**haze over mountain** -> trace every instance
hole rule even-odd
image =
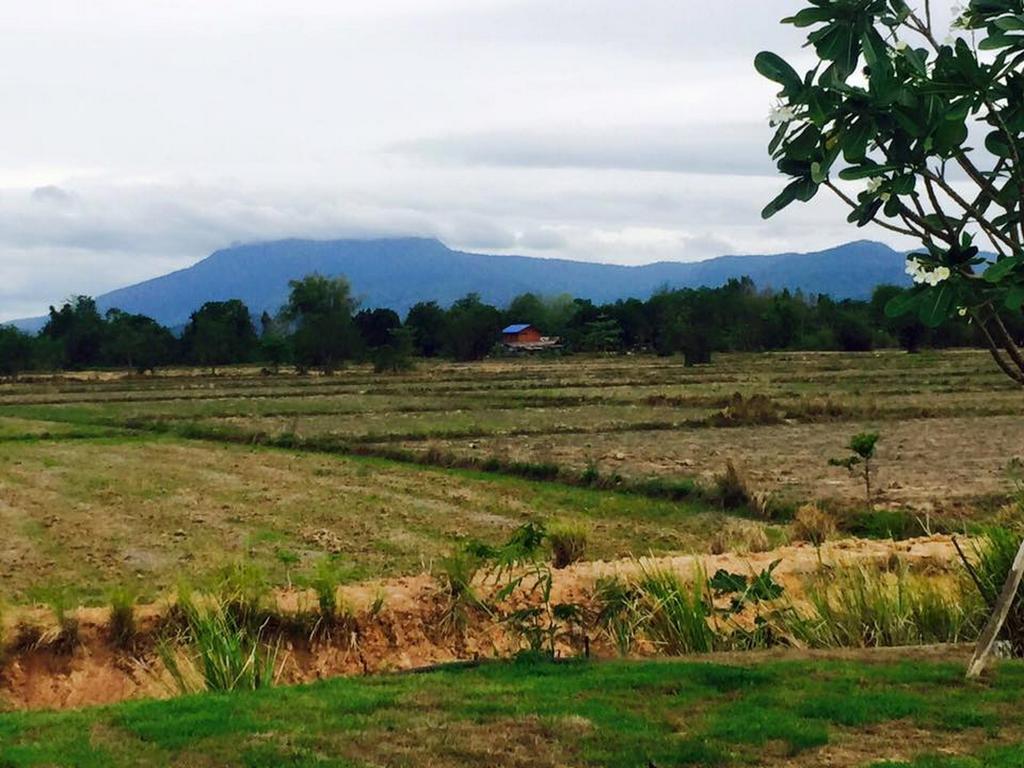
[[[878,242],[856,241],[820,252],[721,257],[695,262],[658,262],[638,267],[519,256],[499,256],[453,251],[435,238],[394,238],[388,239],[319,241],[294,239],[234,246],[217,251],[190,267],[96,297],[101,312],[114,307],[128,312],[145,314],[170,327],[180,326],[206,301],[240,298],[256,317],[265,310],[275,313],[288,297],[288,281],[313,273],[347,276],[363,307],[390,307],[403,315],[416,301],[435,300],[445,306],[470,292],[478,292],[485,301],[501,306],[527,290],[547,295],[565,293],[602,302],[631,297],[646,298],[658,289],[723,285],[730,278],[750,276],[759,288],[800,290],[809,294],[828,294],[835,298],[866,298],[879,283],[907,285],[904,254]],[[40,328],[45,319],[33,318],[15,323],[28,331]]]

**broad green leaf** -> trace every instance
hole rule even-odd
[[[994,34],[982,40],[978,46],[980,50],[995,50],[1014,46],[1024,42],[1024,37],[1004,34]]]
[[[1011,273],[1024,262],[1024,257],[1007,257],[990,266],[985,272],[983,276],[985,280],[991,283],[998,283]]]
[[[754,63],[755,68],[761,75],[784,86],[785,90],[791,93],[798,93],[801,89],[802,83],[796,71],[778,55],[770,52],[765,51],[756,55]]]
[[[796,190],[794,184],[788,184],[778,196],[774,199],[763,209],[761,214],[763,219],[767,219],[773,216],[782,210],[790,204],[796,199]]]
[[[1020,311],[1024,305],[1024,285],[1019,285],[1010,289],[1005,299],[1005,306],[1012,311]]]
[[[839,174],[840,178],[846,180],[858,180],[867,178],[871,178],[883,175],[896,169],[896,166],[890,165],[864,164],[843,169]]]
[[[886,303],[884,310],[887,317],[892,318],[898,318],[917,311],[923,293],[919,290],[903,292],[894,296]]]
[[[937,327],[948,318],[952,307],[955,290],[947,281],[935,287],[925,291],[921,294],[922,298],[918,307],[918,318],[929,327]]]

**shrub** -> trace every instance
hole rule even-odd
[[[829,514],[821,510],[816,504],[806,504],[798,509],[794,518],[793,527],[793,538],[797,541],[806,541],[816,546],[820,546],[835,534],[836,530],[835,522]]]
[[[710,425],[718,427],[772,425],[778,424],[782,421],[777,408],[770,398],[762,394],[755,394],[747,398],[738,392],[733,394],[727,406],[707,419]]]
[[[464,550],[460,550],[443,559],[439,563],[440,570],[436,577],[442,591],[443,601],[439,625],[444,634],[463,633],[469,621],[471,611],[485,607],[476,592],[473,583],[482,565],[482,558],[475,553]]]
[[[753,494],[746,476],[735,464],[731,459],[727,459],[725,470],[715,477],[714,495],[722,506],[729,509],[747,507],[751,505]]]
[[[122,588],[113,591],[110,596],[110,609],[108,621],[108,629],[110,638],[113,644],[120,649],[127,650],[133,647],[135,642],[137,631],[134,608],[135,602],[135,595],[127,589]]]
[[[707,579],[701,570],[696,568],[692,582],[688,585],[674,572],[662,569],[649,569],[644,567],[636,585],[640,597],[639,608],[642,626],[651,641],[672,655],[713,651],[715,643],[715,635],[708,622],[710,615],[710,605],[705,599],[704,588]]]
[[[220,599],[215,599],[201,607],[191,600],[179,604],[186,621],[188,648],[183,655],[175,643],[165,640],[158,645],[158,654],[180,692],[253,690],[273,685],[277,649],[262,643],[263,625],[255,629],[238,618],[233,603]]]
[[[749,530],[745,536],[745,547],[748,552],[753,553],[760,553],[769,551],[773,548],[772,543],[763,525],[756,525]]]
[[[583,559],[586,553],[588,534],[588,529],[583,523],[577,522],[562,521],[553,524],[547,528],[547,537],[552,549],[552,558],[553,566],[557,569],[564,568]]]
[[[245,559],[240,559],[222,568],[215,586],[215,591],[227,611],[233,614],[238,623],[254,627],[259,625],[265,617],[266,598],[269,593],[269,585],[266,575],[262,569],[254,563]]]
[[[69,613],[67,607],[67,600],[63,592],[55,592],[47,600],[56,620],[57,626],[56,632],[49,637],[42,638],[58,653],[70,653],[80,644],[79,625],[78,618]]]
[[[640,610],[640,596],[637,590],[617,576],[599,577],[596,583],[594,596],[597,607],[596,624],[613,642],[620,656],[628,656],[635,643],[642,620]]]

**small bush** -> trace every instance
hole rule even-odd
[[[900,540],[922,536],[926,532],[919,519],[913,515],[903,510],[875,510],[857,512],[846,516],[841,521],[843,529],[856,536],[874,539],[889,539]]]
[[[564,521],[554,523],[547,528],[547,537],[551,546],[553,566],[557,569],[564,568],[585,558],[588,536],[588,529],[583,523]]]
[[[473,583],[482,565],[481,559],[477,554],[461,550],[441,560],[439,564],[440,569],[436,577],[442,591],[443,601],[439,626],[444,634],[462,634],[468,625],[471,611],[485,607],[476,592]]]
[[[762,394],[755,394],[746,399],[741,393],[734,393],[726,407],[709,417],[708,421],[711,426],[722,427],[770,425],[778,424],[782,421],[777,408],[770,398]]]
[[[180,692],[253,690],[273,685],[277,649],[266,645],[262,639],[263,627],[254,628],[238,619],[233,603],[215,599],[201,607],[190,600],[184,604],[178,602],[186,621],[187,650],[183,653],[175,643],[165,639],[158,647],[158,654]]]
[[[704,588],[707,578],[698,568],[691,584],[687,584],[674,572],[662,569],[644,569],[636,585],[640,597],[639,610],[642,625],[648,637],[668,654],[675,655],[708,652],[714,649],[715,635],[708,622],[711,608],[705,599]]]
[[[269,593],[269,584],[265,572],[250,560],[240,559],[222,568],[214,590],[223,603],[225,610],[233,614],[238,623],[254,627],[259,625],[265,617],[266,600]]]
[[[613,642],[620,656],[628,656],[636,641],[642,620],[640,609],[640,597],[639,592],[619,577],[600,577],[596,582],[594,596],[597,607],[596,624]]]
[[[750,507],[753,495],[747,476],[735,464],[732,459],[728,459],[724,471],[715,477],[714,490],[714,496],[724,508],[731,509]]]
[[[108,630],[111,641],[118,649],[127,650],[134,647],[137,631],[135,616],[135,595],[128,590],[122,588],[112,592],[110,596],[110,609],[108,621]]]
[[[80,644],[79,625],[78,618],[68,613],[66,597],[62,593],[56,593],[47,600],[54,615],[57,625],[56,632],[50,636],[41,638],[56,652],[69,654]]]
[[[797,541],[804,541],[819,547],[836,533],[835,521],[832,516],[820,509],[817,505],[807,504],[799,508],[795,515],[792,528],[793,539]]]
[[[765,528],[759,524],[749,530],[745,537],[745,547],[748,553],[761,553],[770,551],[773,547],[772,543]]]

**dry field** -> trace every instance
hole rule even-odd
[[[610,491],[606,486],[645,480],[710,483],[731,459],[756,488],[792,505],[818,499],[837,508],[863,506],[861,486],[844,470],[829,465],[852,433],[871,428],[881,433],[877,481],[880,507],[955,514],[962,523],[991,514],[1011,489],[1013,461],[1024,458],[1024,395],[1007,384],[982,352],[884,354],[819,354],[721,355],[712,366],[686,369],[678,361],[644,357],[589,357],[493,361],[476,364],[424,363],[408,374],[383,375],[355,366],[332,376],[267,375],[253,369],[166,372],[152,378],[108,373],[40,377],[0,385],[0,594],[13,603],[40,601],[58,590],[74,601],[101,602],[108,589],[126,582],[146,597],[171,589],[182,575],[200,579],[233,557],[251,556],[282,586],[326,552],[341,555],[353,579],[420,572],[462,537],[496,539],[531,517],[582,521],[592,528],[591,556],[608,559],[633,554],[703,551],[715,535],[742,549],[752,521],[732,518],[701,499],[681,502]],[[589,469],[607,481],[600,490],[566,483]],[[490,459],[492,473],[453,469],[451,463],[485,466]],[[776,544],[786,536],[784,526],[769,526],[767,540]]]

